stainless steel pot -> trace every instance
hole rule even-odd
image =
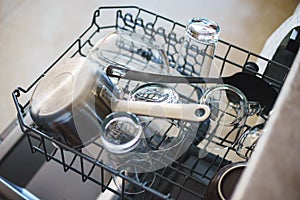
[[[102,102],[101,99],[94,97],[98,89],[95,80],[99,80],[99,73],[96,66],[81,56],[80,58],[73,58],[66,61],[53,67],[39,83],[35,89],[30,102],[30,113],[32,118],[37,125],[41,129],[63,143],[74,148],[80,148],[87,144],[100,135],[100,125],[101,121],[111,110],[107,102]],[[100,76],[100,79],[104,79],[103,83],[105,83],[108,88],[113,84],[108,81],[110,80]]]

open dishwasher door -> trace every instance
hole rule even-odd
[[[72,199],[76,200],[89,199],[96,199],[100,193],[100,189],[98,185],[90,181],[84,182],[81,181],[81,177],[77,174],[73,172],[65,172],[63,166],[53,161],[46,162],[45,156],[34,152],[34,155],[28,145],[28,139],[24,133],[21,130],[17,120],[15,120],[1,135],[2,142],[0,144],[0,150],[1,154],[0,161],[0,199],[24,199],[28,200],[41,199]],[[53,146],[49,145],[48,148],[54,150]],[[100,172],[98,176],[100,178]]]

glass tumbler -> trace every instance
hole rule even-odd
[[[264,128],[264,123],[253,126],[249,129],[248,129],[242,134],[237,143],[237,146],[236,151],[237,155],[246,160],[248,160],[251,156],[255,148],[258,141],[262,135]]]
[[[102,131],[100,139],[101,139],[103,146],[105,150],[104,155],[103,162],[113,168],[120,171],[125,175],[130,178],[138,182],[147,182],[146,185],[151,184],[155,176],[151,172],[151,166],[152,168],[151,159],[147,153],[150,150],[143,136],[143,131],[138,118],[134,114],[126,112],[116,112],[112,113],[105,118],[101,126]],[[124,189],[126,193],[130,194],[134,194],[138,193],[143,192],[143,189],[137,186],[129,181],[124,181],[121,177],[117,175],[113,175],[113,179],[115,183],[119,190]]]
[[[211,110],[211,113],[209,119],[209,125],[207,133],[204,140],[200,144],[200,148],[206,151],[202,151],[205,153],[215,150],[218,150],[218,148],[223,146],[226,147],[231,146],[236,140],[240,133],[239,133],[241,129],[245,124],[247,117],[253,115],[261,110],[261,105],[257,102],[248,101],[245,96],[240,90],[233,86],[226,84],[219,84],[212,87],[206,91],[201,98],[200,102],[209,106]]]
[[[184,72],[191,72],[198,76],[205,77],[209,77],[211,70],[212,63],[214,56],[215,50],[218,40],[220,29],[219,25],[215,22],[209,19],[203,18],[193,18],[188,21],[185,31],[185,35],[181,44],[179,55],[176,64],[176,69],[180,72],[184,74]]]

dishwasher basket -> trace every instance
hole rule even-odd
[[[76,172],[81,176],[83,182],[87,180],[91,181],[100,186],[101,192],[108,191],[123,199],[203,199],[210,181],[216,172],[223,166],[232,162],[243,161],[247,160],[240,158],[237,160],[233,159],[236,148],[236,142],[242,132],[252,127],[250,117],[245,125],[231,140],[228,135],[214,139],[215,145],[225,150],[218,154],[209,153],[203,158],[198,157],[199,150],[197,146],[197,141],[192,144],[186,153],[177,160],[168,166],[154,172],[155,179],[153,183],[141,182],[132,179],[123,172],[112,169],[88,154],[83,150],[75,150],[55,140],[39,130],[36,125],[28,120],[29,116],[28,112],[29,100],[36,85],[41,78],[54,66],[66,59],[75,56],[81,56],[86,57],[89,51],[102,36],[117,29],[128,29],[153,38],[161,43],[168,56],[170,67],[175,67],[175,62],[179,52],[180,42],[184,34],[185,26],[160,15],[154,13],[134,6],[122,6],[118,7],[100,7],[94,13],[91,24],[76,41],[70,45],[68,49],[39,77],[26,89],[20,87],[13,91],[13,97],[18,113],[18,117],[22,131],[26,134],[31,149],[33,153],[38,152],[45,156],[46,161],[54,161],[60,163],[65,173],[69,170]],[[277,68],[284,69],[288,74],[289,68],[279,63],[267,59],[219,39],[216,50],[214,63],[219,67],[219,77],[224,76],[229,76],[237,72],[242,71],[246,63],[260,61],[267,67],[270,65]],[[123,183],[131,183],[145,191],[137,195],[131,195],[125,192],[124,187],[117,189],[111,186],[112,179],[112,175],[119,177]],[[284,80],[276,80],[263,74],[257,74],[258,77],[262,78],[273,85],[279,91],[283,84]],[[197,76],[197,72],[193,70],[193,66],[185,65],[180,72],[182,75]],[[102,146],[96,141],[91,144],[101,154]],[[204,131],[200,125],[198,131],[201,137],[201,131]],[[249,148],[246,154],[251,154],[253,149]],[[263,120],[267,120],[267,116],[260,116]],[[60,147],[54,147],[53,143],[59,144]],[[198,56],[194,54],[189,56]],[[196,137],[199,141],[202,139]]]

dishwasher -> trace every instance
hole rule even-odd
[[[92,141],[86,148],[78,149],[69,146],[44,132],[33,122],[29,113],[30,98],[38,82],[54,67],[70,57],[86,57],[100,39],[107,34],[120,29],[127,29],[154,38],[162,45],[166,54],[170,68],[177,69],[175,66],[185,29],[184,25],[160,15],[136,6],[120,6],[118,7],[100,7],[94,12],[90,26],[73,42],[49,68],[26,88],[17,87],[11,94],[17,110],[17,118],[1,135],[0,149],[1,147],[0,174],[2,182],[0,191],[11,191],[0,195],[4,199],[133,199],[206,199],[211,190],[210,186],[219,171],[231,165],[246,163],[251,156],[255,143],[245,147],[243,153],[239,152],[239,143],[246,133],[257,125],[267,122],[270,110],[250,116],[242,126],[235,127],[224,135],[207,137],[208,124],[200,121],[195,128],[189,123],[184,123],[182,131],[195,130],[195,137],[186,150],[174,160],[167,165],[148,173],[150,176],[142,181],[133,178],[123,171],[111,168],[99,158],[103,150],[103,145],[97,140]],[[230,43],[219,39],[215,52],[214,64],[218,69],[218,74],[213,75],[218,78],[231,76],[235,73],[247,71],[271,85],[278,94],[283,85],[299,47],[299,35],[294,36],[294,32],[299,30],[295,29],[290,32],[282,44],[281,49],[271,60]],[[209,139],[214,145],[215,151],[206,152],[205,155],[201,155],[201,149],[198,144]],[[199,76],[198,72],[188,65],[179,70],[180,75],[195,77]],[[139,189],[140,192],[133,193],[127,192],[126,185]],[[262,74],[254,63],[260,63],[260,67],[266,68]],[[198,52],[194,51],[186,56],[197,57]],[[159,138],[159,143],[165,143],[168,137]],[[122,183],[120,188],[115,183],[116,178]],[[90,154],[91,150],[97,152],[96,157]],[[287,55],[290,59],[280,59]]]

